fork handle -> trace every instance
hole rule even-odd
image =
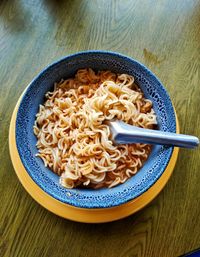
[[[174,133],[148,129],[140,128],[125,123],[121,121],[109,121],[109,123],[112,135],[112,139],[118,144],[142,143],[149,144],[153,144],[166,145],[182,147],[187,148],[194,148],[198,146],[199,144],[199,140],[197,137],[188,135],[178,134]]]

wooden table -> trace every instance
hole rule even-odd
[[[8,141],[8,131],[11,114],[19,96],[30,81],[43,67],[63,56],[81,50],[94,49],[113,50],[130,56],[140,61],[149,67],[160,79],[166,87],[174,103],[180,123],[182,133],[200,135],[200,77],[200,2],[196,0],[161,0],[155,1],[147,0],[101,1],[83,0],[77,1],[57,0],[1,0],[0,5],[0,121],[0,256],[18,256],[23,257],[42,256],[63,256],[76,257],[80,256],[103,257],[131,257],[135,256],[160,257],[169,257],[178,256],[194,249],[200,247],[200,163],[199,150],[181,150],[173,175],[165,188],[154,201],[141,211],[125,219],[113,223],[94,225],[82,224],[62,219],[44,209],[29,196],[19,182],[16,176],[9,156]]]

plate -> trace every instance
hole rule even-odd
[[[9,136],[9,146],[11,159],[16,173],[21,183],[28,193],[41,205],[48,210],[57,215],[70,220],[87,223],[98,223],[109,222],[121,219],[126,217],[136,212],[141,209],[153,200],[159,193],[164,187],[171,175],[175,166],[178,156],[179,148],[174,147],[171,157],[167,166],[163,173],[153,186],[141,195],[133,200],[121,205],[115,207],[107,208],[80,208],[61,202],[49,195],[40,188],[32,179],[24,167],[22,163],[17,149],[16,142],[15,134],[16,124],[16,118],[18,109],[20,102],[21,96],[13,112],[10,125]],[[176,132],[179,133],[179,126],[178,121],[176,116]]]

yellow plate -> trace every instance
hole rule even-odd
[[[52,197],[46,193],[34,182],[25,169],[21,161],[17,148],[16,144],[15,131],[16,117],[21,97],[20,98],[13,112],[13,113],[10,125],[9,136],[9,146],[11,158],[15,171],[20,181],[28,193],[41,205],[47,209],[55,214],[67,219],[80,222],[91,223],[100,223],[114,221],[128,216],[136,212],[145,206],[156,197],[163,188],[172,174],[177,158],[179,149],[175,147],[172,154],[171,158],[164,172],[161,176],[156,182],[153,186],[140,196],[129,202],[122,205],[110,208],[89,209],[83,208],[78,208],[61,202]],[[179,127],[177,117],[176,119],[177,129],[177,133],[179,133]]]

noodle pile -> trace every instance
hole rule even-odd
[[[38,149],[37,155],[43,160],[45,166],[48,167],[60,176],[60,181],[61,185],[67,188],[71,188],[79,186],[96,188],[107,187],[112,187],[124,182],[138,171],[148,157],[151,149],[150,145],[143,144],[115,145],[111,140],[110,128],[106,124],[106,120],[110,120],[115,118],[123,121],[131,125],[146,128],[153,128],[157,123],[156,116],[152,107],[152,102],[145,98],[139,87],[135,84],[132,76],[125,74],[115,74],[109,71],[100,71],[96,73],[91,69],[81,69],[76,73],[75,77],[55,83],[54,91],[46,94],[47,99],[44,105],[40,105],[38,115],[37,113],[34,128],[34,132],[38,140],[36,145]]]

